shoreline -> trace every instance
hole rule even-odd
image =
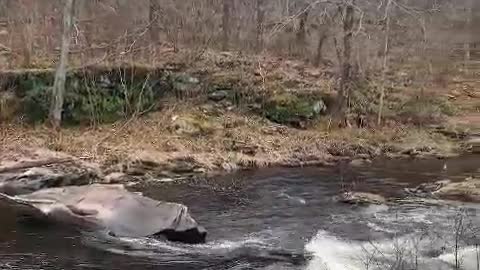
[[[399,159],[420,158],[445,158],[461,155],[462,151],[460,141],[449,139],[432,131],[416,129],[407,130],[397,141],[387,141],[392,136],[397,136],[396,131],[389,134],[361,129],[349,129],[339,131],[343,133],[350,132],[349,138],[337,133],[325,134],[310,130],[301,130],[285,127],[282,133],[271,134],[262,139],[251,127],[245,126],[240,127],[243,133],[236,140],[220,142],[219,138],[233,131],[226,128],[221,129],[215,134],[198,137],[197,143],[190,135],[180,134],[167,130],[162,134],[158,134],[159,138],[152,138],[150,134],[141,133],[147,129],[152,129],[149,121],[156,118],[155,114],[145,119],[140,117],[125,126],[118,123],[110,126],[105,125],[95,130],[81,127],[65,128],[58,132],[52,130],[45,126],[1,126],[3,136],[0,163],[4,163],[19,153],[27,153],[35,149],[42,149],[54,155],[66,156],[94,164],[105,175],[112,173],[123,173],[127,175],[174,179],[192,176],[211,176],[231,173],[236,171],[272,167],[293,167],[334,166],[341,162],[351,162],[359,166],[363,163],[368,163],[377,158]],[[133,131],[145,135],[146,139],[136,139],[139,135]],[[162,123],[157,126],[166,127],[169,123]],[[276,141],[276,147],[271,146],[272,141]],[[159,131],[153,127],[152,133]],[[165,140],[160,145],[161,137]],[[360,134],[364,137],[353,137]],[[123,129],[115,128],[122,125]]]

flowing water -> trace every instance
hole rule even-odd
[[[160,200],[180,202],[187,205],[197,220],[209,230],[208,243],[203,245],[191,245],[175,244],[152,239],[113,238],[105,235],[80,233],[57,226],[48,225],[32,225],[16,221],[13,211],[0,208],[0,269],[93,269],[122,270],[167,269],[191,270],[202,269],[220,270],[267,269],[275,270],[290,269],[318,270],[356,269],[454,269],[455,249],[459,252],[458,261],[465,270],[476,270],[479,251],[475,246],[478,242],[474,229],[480,227],[479,205],[450,205],[421,202],[412,200],[400,200],[387,206],[373,206],[363,207],[340,204],[332,198],[344,188],[375,192],[390,197],[398,197],[404,187],[445,178],[464,178],[478,169],[479,157],[467,156],[447,161],[447,170],[442,160],[380,161],[360,169],[343,166],[332,168],[269,169],[230,175],[217,179],[215,188],[198,184],[166,184],[141,188],[144,194]],[[456,238],[460,248],[454,249]]]

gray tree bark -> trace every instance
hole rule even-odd
[[[381,124],[383,111],[385,92],[386,77],[388,65],[388,55],[390,44],[390,10],[392,2],[392,0],[388,0],[388,1],[385,8],[385,24],[386,22],[385,28],[384,47],[384,51],[382,69],[382,79],[379,107],[377,122],[377,126]]]
[[[158,0],[150,0],[149,5],[149,25],[150,23],[149,30],[151,42],[155,43],[159,42],[159,34],[158,19],[160,6],[158,2]]]
[[[307,31],[306,26],[309,15],[310,10],[307,3],[305,3],[305,4],[301,6],[301,10],[300,11],[301,13],[299,17],[299,27],[296,36],[297,51],[300,57],[304,57],[305,55],[306,48],[307,44]]]
[[[256,50],[257,52],[261,52],[264,48],[264,33],[265,13],[265,0],[257,0],[257,5],[256,7],[257,11],[256,13],[257,17],[256,46]]]
[[[348,125],[348,119],[346,118],[347,102],[350,96],[350,92],[352,87],[353,81],[352,50],[353,52],[353,33],[355,21],[355,0],[351,0],[353,1],[344,7],[343,29],[344,33],[343,42],[343,55],[341,61],[341,72],[340,89],[336,106],[336,117],[345,122],[344,124]]]
[[[60,60],[56,71],[53,89],[52,94],[52,100],[50,112],[50,121],[53,127],[59,128],[61,124],[65,90],[66,75],[68,64],[68,58],[71,40],[71,35],[73,26],[74,8],[74,0],[65,0],[64,4],[62,41],[61,50]]]
[[[222,26],[223,30],[222,49],[223,51],[227,51],[229,48],[230,38],[231,34],[231,25],[232,5],[232,0],[223,0],[223,7]]]
[[[339,9],[331,17],[327,17],[325,22],[319,29],[319,37],[316,54],[314,60],[313,59],[313,64],[315,67],[319,67],[323,60],[323,50],[325,42],[327,39],[330,33],[331,28],[330,30],[332,24],[336,18],[340,13]]]

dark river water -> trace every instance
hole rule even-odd
[[[404,187],[413,186],[426,181],[434,181],[446,178],[460,179],[476,172],[479,167],[480,156],[468,156],[449,160],[379,161],[360,169],[342,165],[332,168],[320,168],[272,169],[247,172],[221,177],[215,181],[215,187],[199,184],[165,184],[148,186],[140,189],[145,195],[161,200],[180,202],[187,205],[198,222],[209,230],[208,244],[194,246],[168,243],[152,239],[120,239],[98,234],[77,232],[58,226],[19,222],[12,210],[0,208],[0,269],[80,269],[133,270],[156,269],[200,270],[293,269],[317,270],[364,269],[454,269],[455,257],[455,242],[458,242],[458,261],[465,270],[477,270],[477,258],[480,254],[476,230],[480,226],[479,205],[450,205],[421,202],[413,200],[400,200],[387,206],[374,206],[362,207],[339,204],[332,198],[345,188],[379,193],[389,197],[398,197]]]

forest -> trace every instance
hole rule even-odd
[[[478,164],[480,149],[480,0],[0,0],[0,233],[0,269],[211,269],[397,270],[480,269],[480,180]]]
[[[257,126],[270,129],[279,123],[295,139],[301,133],[314,142],[326,132],[336,148],[342,148],[360,135],[362,144],[372,144],[368,134],[381,132],[382,141],[375,143],[383,145],[402,129],[401,138],[408,137],[411,130],[426,132],[429,139],[432,129],[457,138],[476,125],[475,114],[480,106],[475,90],[479,70],[480,2],[472,0],[451,1],[445,0],[269,0],[206,0],[202,1],[144,0],[134,1],[116,0],[66,1],[44,0],[1,0],[0,5],[0,58],[1,120],[11,128],[4,132],[13,136],[20,123],[32,124],[44,123],[57,128],[64,124],[98,132],[109,130],[112,123],[129,129],[140,118],[163,123],[168,128],[160,132],[189,135],[175,139],[182,141],[200,135],[223,137],[233,118],[253,120]],[[238,137],[242,146],[217,146],[229,152],[252,153],[263,152],[268,156],[291,143],[265,145],[262,136]],[[62,149],[62,139],[55,134],[53,141]],[[335,155],[345,154],[344,148],[329,151]],[[155,117],[156,113],[172,115],[170,119]],[[79,130],[65,128],[68,137]],[[109,141],[113,135],[104,135]]]

